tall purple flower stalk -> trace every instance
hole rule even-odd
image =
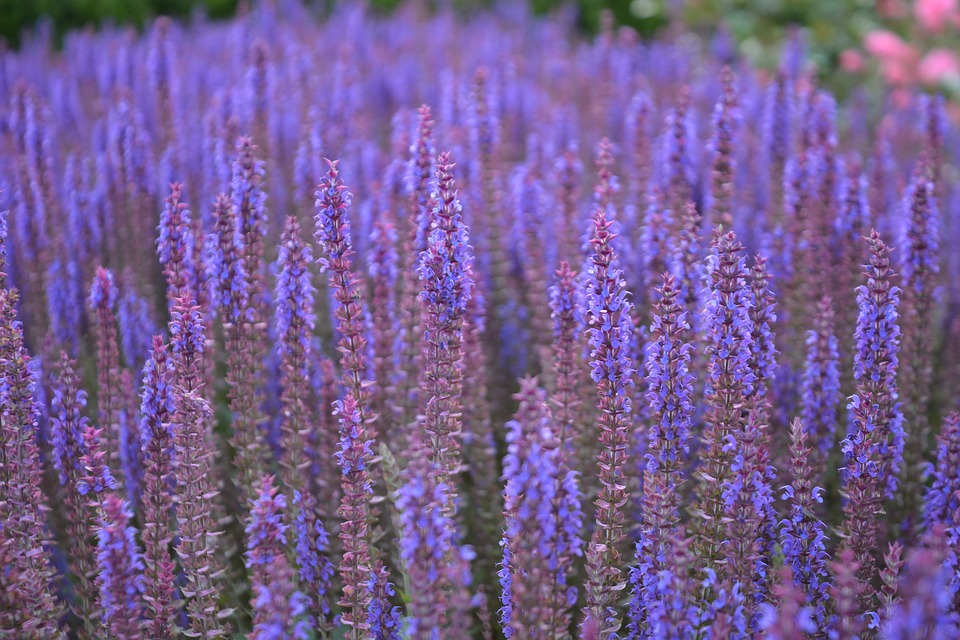
[[[841,470],[844,498],[844,520],[842,532],[844,544],[854,551],[861,565],[858,576],[864,586],[861,601],[860,614],[872,612],[872,590],[868,588],[876,574],[879,519],[883,511],[883,499],[891,495],[896,486],[903,448],[904,432],[897,394],[896,377],[900,333],[897,321],[900,289],[892,284],[894,273],[890,265],[890,251],[875,230],[867,240],[871,255],[870,263],[865,270],[866,284],[858,287],[859,315],[856,334],[857,346],[854,375],[857,382],[857,391],[850,399],[849,409],[852,417],[852,430],[842,445],[846,465]]]
[[[960,563],[960,414],[954,412],[945,417],[938,440],[936,460],[932,470],[932,482],[926,493],[922,521],[925,531],[932,531],[939,526],[943,527],[947,544],[945,564],[953,570],[948,586],[953,595],[955,611],[960,603],[960,574],[956,571]]]
[[[308,603],[306,596],[296,589],[293,570],[289,564],[286,554],[289,526],[284,520],[283,514],[287,511],[286,500],[276,487],[272,476],[265,476],[262,480],[258,495],[252,502],[245,530],[246,534],[247,550],[245,559],[253,591],[253,628],[250,637],[256,640],[307,640],[310,632],[304,617]]]
[[[233,432],[231,444],[235,452],[234,464],[239,474],[238,487],[242,504],[251,499],[265,468],[266,446],[260,429],[263,418],[258,391],[256,352],[250,350],[250,342],[256,340],[251,312],[251,289],[249,285],[242,251],[237,239],[240,233],[238,214],[227,197],[221,194],[217,198],[214,211],[214,232],[208,239],[206,262],[210,277],[215,284],[215,305],[224,323],[224,346],[227,356],[226,380],[228,388],[228,405],[231,411]]]
[[[162,338],[154,337],[151,356],[144,367],[141,412],[142,418],[140,434],[144,463],[144,484],[142,498],[144,565],[145,636],[159,640],[169,637],[174,626],[175,610],[174,562],[170,552],[170,545],[173,538],[172,519],[174,515],[176,405],[172,385],[173,367]]]
[[[221,276],[221,306],[229,310],[230,325],[226,329],[227,375],[230,391],[230,407],[234,417],[234,443],[237,454],[237,466],[242,475],[241,491],[244,502],[252,496],[263,473],[267,447],[264,441],[263,388],[262,374],[267,353],[265,267],[263,255],[266,232],[266,220],[263,161],[257,159],[255,146],[249,137],[241,137],[237,142],[237,157],[233,164],[229,205],[230,213],[219,210],[217,216],[218,257],[223,261],[217,265]],[[218,209],[227,203],[218,203]]]
[[[859,612],[867,587],[860,579],[861,563],[850,546],[842,545],[839,550],[836,558],[831,564],[833,580],[828,591],[832,606],[833,615],[831,617],[829,627],[829,638],[837,640],[857,640],[866,627],[864,616]]]
[[[880,631],[880,637],[890,640],[906,640],[916,638],[952,638],[960,635],[960,616],[954,608],[950,585],[953,579],[944,563],[943,553],[934,533],[933,545],[914,549],[905,563],[905,570],[898,586],[901,600],[890,608]],[[941,529],[938,536],[944,536]]]
[[[933,175],[934,170],[929,159],[923,156],[907,191],[904,205],[907,219],[902,245],[902,278],[903,288],[902,313],[901,387],[904,399],[904,419],[910,428],[910,438],[905,453],[902,497],[906,517],[912,518],[922,498],[922,483],[926,465],[925,456],[931,445],[929,414],[934,368],[934,310],[938,295],[937,289],[940,269],[940,218]]]
[[[217,614],[218,588],[222,583],[225,568],[219,550],[219,539],[223,532],[218,522],[218,484],[211,430],[213,418],[211,407],[205,396],[202,367],[205,343],[203,318],[197,305],[185,297],[175,303],[170,322],[173,397],[175,430],[174,443],[177,535],[179,540],[175,550],[183,569],[185,609],[189,617],[189,631],[199,637],[217,638],[226,635],[226,629]]]
[[[133,515],[128,505],[121,498],[109,494],[102,503],[98,536],[98,556],[100,595],[99,605],[102,611],[103,623],[110,637],[126,640],[139,640],[144,637],[142,620],[144,591],[143,576],[144,564],[136,540],[136,530],[132,523]]]
[[[0,453],[0,560],[4,569],[0,574],[0,589],[4,593],[0,610],[0,629],[18,630],[22,633],[47,638],[63,638],[64,634],[58,627],[63,608],[56,599],[52,588],[53,568],[45,550],[49,537],[45,527],[47,500],[42,490],[43,469],[37,442],[39,407],[36,401],[35,382],[24,343],[23,328],[15,313],[16,290],[0,289]]]
[[[725,490],[733,479],[733,469],[736,447],[730,446],[746,428],[745,406],[754,384],[754,372],[750,366],[752,349],[750,310],[751,297],[746,280],[747,274],[742,246],[733,233],[714,232],[711,252],[706,261],[709,288],[704,309],[704,329],[706,333],[708,362],[706,392],[707,407],[706,426],[703,435],[703,461],[698,472],[697,505],[699,516],[695,550],[702,564],[701,571],[716,569],[723,555],[724,542],[727,538]],[[710,591],[704,588],[700,595],[702,607],[705,611],[712,598]]]
[[[807,431],[799,419],[795,419],[791,426],[791,453],[790,484],[783,487],[781,497],[789,506],[789,516],[780,521],[779,538],[785,566],[789,567],[792,581],[800,589],[805,606],[809,607],[817,631],[822,634],[826,631],[829,579],[826,526],[817,514],[823,501],[823,488],[812,485],[816,471],[811,464],[811,447],[807,445]]]
[[[598,458],[600,490],[595,502],[597,523],[586,554],[587,606],[584,616],[595,620],[584,625],[596,625],[603,637],[617,632],[622,624],[616,610],[617,594],[624,588],[626,581],[621,562],[625,520],[624,508],[629,498],[626,491],[625,469],[630,445],[631,405],[628,387],[632,386],[635,370],[631,355],[633,324],[631,317],[632,310],[622,273],[616,265],[616,254],[613,244],[615,236],[610,230],[612,223],[601,208],[594,212],[592,244],[594,250],[587,278],[587,306],[591,355],[591,374],[596,386],[600,412],[600,448]]]
[[[409,193],[409,210],[407,216],[398,218],[398,232],[401,241],[398,262],[399,279],[397,288],[401,322],[401,333],[397,338],[400,344],[399,353],[401,378],[398,384],[398,396],[392,400],[397,406],[399,421],[405,432],[401,442],[408,447],[410,435],[408,426],[415,423],[419,404],[419,390],[422,328],[421,323],[421,308],[417,296],[421,287],[416,269],[421,252],[425,250],[431,211],[434,207],[430,182],[434,171],[433,164],[436,154],[433,138],[433,121],[430,107],[423,105],[418,109],[416,136],[411,145],[407,189]]]
[[[97,409],[98,423],[107,433],[105,445],[111,470],[115,478],[123,478],[120,451],[121,434],[120,425],[121,400],[120,395],[121,386],[120,355],[115,312],[117,300],[117,291],[111,271],[99,267],[92,285],[89,300],[97,337]]]
[[[170,195],[167,197],[165,207],[161,214],[158,228],[157,251],[167,284],[167,300],[170,311],[180,298],[195,296],[196,273],[193,261],[195,240],[191,228],[191,215],[185,203],[181,202],[182,194],[182,185],[178,183],[170,184]]]
[[[644,494],[640,538],[636,548],[637,566],[631,570],[630,632],[636,637],[682,639],[693,634],[692,617],[674,615],[674,608],[689,609],[692,593],[674,590],[679,586],[690,587],[684,575],[674,575],[673,558],[681,551],[675,547],[683,540],[684,528],[680,520],[682,497],[681,493],[691,432],[693,377],[688,370],[693,346],[686,340],[689,329],[686,311],[681,304],[675,278],[664,273],[646,352],[645,357],[646,381],[646,398],[650,405],[650,427],[643,479]]]
[[[313,260],[309,247],[302,240],[298,220],[290,215],[282,236],[278,259],[280,270],[275,291],[276,325],[281,361],[282,445],[281,474],[297,535],[289,541],[295,545],[299,580],[311,600],[310,612],[316,627],[326,627],[330,609],[328,595],[333,568],[327,556],[327,535],[319,515],[315,497],[307,481],[310,461],[305,447],[311,429],[308,408],[309,366],[312,356],[312,336],[315,321],[313,311],[314,293],[309,266]]]
[[[813,471],[822,475],[824,471],[820,466],[834,446],[838,415],[837,411],[840,398],[840,381],[838,339],[834,334],[834,315],[831,298],[826,295],[820,300],[814,322],[814,328],[808,332],[806,340],[807,352],[802,380],[801,401],[801,412],[803,428],[810,437],[816,462]]]
[[[369,577],[384,571],[381,564],[372,551],[370,532],[372,484],[370,466],[374,457],[372,448],[373,440],[367,432],[367,425],[352,394],[348,392],[343,401],[337,401],[336,408],[340,422],[340,448],[336,455],[341,471],[341,482],[343,493],[339,513],[341,520],[341,530],[339,536],[343,544],[343,553],[339,568],[339,572],[343,583],[343,596],[339,603],[343,608],[340,620],[348,629],[348,637],[355,640],[367,637],[371,627],[370,612],[374,594],[369,587]],[[389,608],[389,603],[379,603],[379,608]]]
[[[764,637],[773,640],[805,640],[818,630],[811,617],[810,610],[806,605],[803,592],[795,583],[792,571],[789,567],[782,567],[778,572],[777,579],[772,588],[773,602],[763,604],[762,609],[763,613],[759,625]]]
[[[734,150],[735,139],[739,128],[739,110],[733,72],[725,66],[721,74],[722,88],[720,97],[714,110],[713,119],[713,129],[710,147],[713,154],[710,175],[710,202],[708,219],[711,225],[721,225],[727,230],[733,230],[733,195],[736,166],[736,156]]]
[[[404,482],[397,492],[395,498],[400,521],[399,553],[409,587],[410,637],[423,640],[464,632],[462,616],[470,604],[466,590],[471,580],[468,563],[470,552],[468,548],[460,546],[454,522],[446,506],[450,504],[449,486],[435,463],[430,461],[426,450],[417,451],[426,445],[415,439]]]
[[[582,378],[580,345],[584,329],[584,314],[580,298],[577,294],[577,275],[564,260],[556,273],[556,282],[550,290],[550,305],[553,322],[553,376],[554,388],[550,398],[554,417],[559,426],[562,445],[567,448],[572,458],[577,456],[584,439],[580,417],[582,412],[581,383]]]
[[[5,290],[7,287],[7,272],[8,252],[7,248],[8,236],[8,223],[7,221],[8,211],[2,210],[0,213],[0,290]]]
[[[440,482],[447,483],[454,477],[461,465],[458,436],[461,429],[460,413],[463,373],[462,369],[464,316],[473,285],[471,268],[473,256],[453,177],[453,165],[447,153],[441,153],[437,159],[435,205],[431,215],[431,230],[418,267],[422,285],[421,297],[424,322],[423,354],[425,403],[423,410],[422,428],[429,444],[431,457],[437,464],[442,475]],[[455,504],[456,488],[451,484],[448,488],[451,504]]]
[[[344,391],[351,394],[364,422],[372,429],[375,416],[371,415],[369,404],[369,383],[366,379],[367,373],[367,342],[364,321],[365,314],[360,284],[351,264],[354,251],[351,236],[351,225],[347,211],[352,200],[352,195],[343,183],[339,173],[338,161],[328,161],[328,171],[323,177],[316,193],[315,238],[321,249],[321,256],[317,259],[322,269],[330,272],[329,280],[336,303],[335,315],[340,336],[338,347],[340,353],[342,384]]]
[[[72,577],[75,599],[72,608],[80,623],[83,635],[92,638],[95,631],[97,594],[95,585],[96,553],[93,538],[96,520],[96,512],[88,497],[81,494],[79,487],[84,474],[83,459],[86,452],[85,432],[89,427],[89,422],[83,415],[86,405],[86,392],[81,389],[75,362],[62,353],[57,369],[58,373],[54,388],[50,432],[52,448],[52,463],[57,472],[58,480],[63,492],[67,534],[70,544],[68,563]]]
[[[502,589],[501,623],[506,637],[560,637],[569,633],[570,618],[568,609],[577,597],[576,589],[567,585],[574,558],[580,554],[580,531],[582,520],[575,476],[565,468],[557,426],[547,406],[545,393],[537,387],[535,379],[524,379],[517,397],[520,405],[514,420],[508,423],[508,447],[504,462],[504,505],[505,527],[501,543],[503,558],[499,574]]]

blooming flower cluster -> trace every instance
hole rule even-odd
[[[953,638],[960,634],[960,259],[949,249],[960,240],[960,140],[936,98],[912,96],[878,106],[838,101],[820,89],[795,50],[774,75],[716,59],[675,35],[641,45],[630,33],[605,30],[593,41],[573,35],[563,15],[535,19],[510,3],[468,16],[417,4],[386,18],[344,2],[320,21],[294,0],[256,3],[232,22],[155,22],[142,36],[110,28],[67,35],[55,49],[41,31],[18,51],[0,50],[0,84],[12,98],[0,106],[0,636],[30,640],[175,638],[540,639]]]

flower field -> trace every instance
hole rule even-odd
[[[462,16],[410,2],[387,18],[346,2],[321,21],[293,0],[258,3],[227,22],[155,20],[143,33],[119,27],[70,33],[59,50],[40,30],[18,51],[0,50],[0,635],[27,640],[302,639],[938,639],[960,638],[960,337],[960,140],[940,98],[898,86],[896,99],[860,94],[841,104],[821,88],[797,38],[785,46],[777,73],[761,72],[676,29],[651,42],[610,26],[586,40],[566,12],[535,19],[517,2]]]

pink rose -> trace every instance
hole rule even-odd
[[[884,60],[907,61],[917,56],[915,50],[898,36],[891,32],[883,30],[876,30],[867,34],[864,40],[864,44],[867,51],[873,55]]]
[[[864,62],[862,53],[854,49],[848,49],[841,52],[839,60],[841,69],[850,73],[858,73],[863,70]]]
[[[960,74],[960,61],[957,56],[953,51],[941,48],[932,50],[924,57],[920,63],[918,72],[921,82],[930,85],[938,85],[945,77]]]
[[[917,0],[914,6],[914,13],[917,20],[921,27],[930,32],[940,32],[949,21],[955,21],[957,12],[957,0]]]

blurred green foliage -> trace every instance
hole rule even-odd
[[[58,37],[70,29],[109,22],[141,27],[151,18],[158,15],[185,17],[198,8],[213,18],[227,17],[236,11],[240,0],[0,0],[0,38],[17,47],[25,31],[45,20],[50,21]],[[644,36],[650,35],[667,23],[663,0],[528,0],[535,13],[544,14],[563,6],[574,5],[579,24],[587,33],[595,33],[601,28],[601,16],[607,11],[617,24],[631,26]],[[493,4],[492,0],[450,0],[457,9],[469,11]],[[388,12],[406,0],[366,0],[376,9]],[[337,0],[304,0],[308,4],[328,11]],[[350,2],[361,0],[339,0]]]
[[[0,38],[17,47],[24,32],[45,20],[50,21],[58,37],[70,29],[92,25],[98,25],[108,21],[123,24],[132,24],[140,28],[151,18],[157,15],[166,15],[185,17],[198,8],[212,17],[224,17],[232,14],[237,8],[238,0],[0,0]]]
[[[631,26],[643,36],[649,36],[670,23],[682,22],[685,27],[709,39],[724,24],[740,54],[760,67],[774,68],[789,29],[797,25],[805,28],[808,45],[808,58],[824,77],[837,69],[841,50],[858,47],[864,34],[877,27],[876,0],[510,0],[518,2],[527,1],[535,12],[541,14],[572,5],[581,28],[587,33],[595,33],[602,28],[605,16],[612,18],[616,24]],[[225,17],[235,12],[240,0],[0,0],[0,37],[17,46],[24,31],[44,20],[50,20],[58,37],[70,29],[109,21],[142,27],[152,17],[160,14],[185,17],[198,8],[212,17]],[[304,0],[322,12],[337,3],[366,1],[377,10],[388,12],[407,0]],[[418,0],[431,4],[452,2],[457,9],[469,11],[493,4],[494,0]]]
[[[680,16],[688,27],[700,33],[710,31],[721,23],[729,30],[740,54],[758,66],[770,68],[776,65],[784,41],[792,28],[801,27],[805,30],[808,60],[815,65],[820,73],[830,73],[838,67],[840,54],[845,49],[858,48],[864,35],[877,26],[875,0],[687,0]]]

